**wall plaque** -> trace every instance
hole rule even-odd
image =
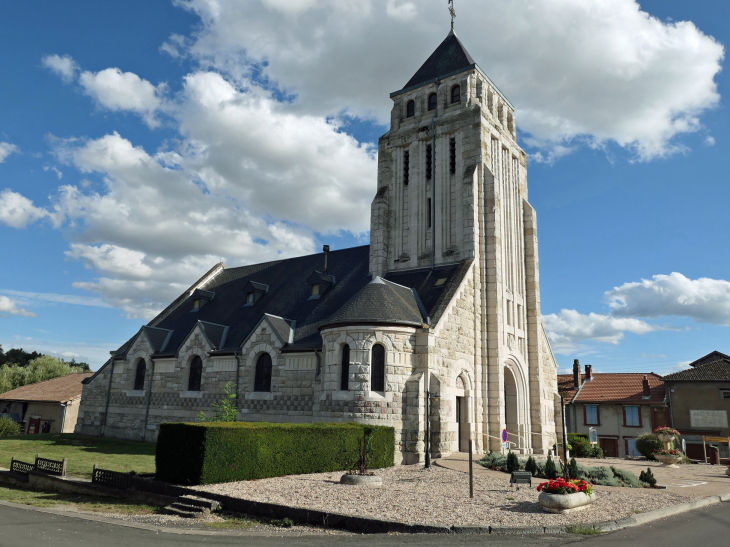
[[[723,410],[690,410],[690,420],[692,428],[727,428],[728,424],[727,411]]]

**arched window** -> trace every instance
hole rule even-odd
[[[383,345],[377,344],[372,347],[371,372],[371,391],[385,391],[385,349]]]
[[[451,92],[451,102],[452,104],[456,103],[460,103],[461,98],[460,97],[460,85],[456,85],[452,87]]]
[[[256,365],[255,373],[254,390],[256,392],[271,392],[272,362],[270,355],[268,353],[264,353],[259,356]]]
[[[199,356],[195,356],[191,362],[189,376],[188,391],[197,392],[201,390],[202,369],[203,367],[202,360]]]
[[[414,116],[415,114],[415,103],[413,100],[409,100],[407,104],[406,109],[406,117],[409,118]]]
[[[436,109],[437,105],[437,97],[436,93],[433,93],[429,95],[428,100],[428,110],[431,111]]]
[[[146,363],[144,359],[141,359],[137,365],[134,386],[134,391],[140,391],[144,389],[145,378],[146,372]]]
[[[350,350],[349,345],[345,344],[342,348],[341,371],[341,385],[340,389],[343,391],[349,390],[349,372],[350,354]]]

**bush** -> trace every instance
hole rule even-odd
[[[538,468],[535,459],[531,456],[530,456],[527,461],[525,465],[525,470],[530,472],[534,478],[538,473]]]
[[[516,454],[510,451],[507,456],[507,460],[506,463],[508,472],[511,473],[515,471],[518,471],[520,467],[518,458]]]
[[[568,442],[570,445],[574,445],[576,441],[583,441],[590,442],[589,436],[585,434],[577,433],[569,433],[567,434]]]
[[[2,416],[0,419],[0,437],[7,437],[20,435],[20,425],[15,422],[7,416]]]
[[[574,457],[587,458],[591,456],[591,450],[592,446],[588,440],[579,439],[572,442],[573,449],[571,453]]]
[[[653,451],[663,449],[664,445],[655,434],[649,433],[644,433],[636,438],[635,443],[636,448],[642,455],[648,459],[653,460]]]
[[[597,444],[591,446],[591,453],[589,457],[598,459],[602,459],[604,457],[602,448]]]
[[[180,484],[193,485],[256,479],[287,475],[349,470],[353,467],[358,456],[358,438],[361,442],[366,433],[371,434],[373,450],[370,467],[375,469],[394,465],[395,436],[393,427],[371,426],[354,423],[284,424],[236,422],[232,423],[161,423],[156,450],[157,479]]]
[[[641,487],[640,479],[636,475],[631,472],[611,466],[611,470],[614,474],[615,478],[625,485],[633,488],[637,488]]]
[[[657,481],[652,472],[650,468],[647,468],[647,471],[642,471],[639,477],[639,480],[644,483],[645,483],[651,487],[653,487],[656,485]]]
[[[490,469],[494,469],[498,467],[501,469],[506,469],[507,465],[507,460],[506,456],[496,452],[490,452],[482,458],[479,462],[479,464],[486,468]]]
[[[545,478],[551,479],[555,479],[558,475],[558,471],[555,464],[550,455],[549,454],[545,466]]]

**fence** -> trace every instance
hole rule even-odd
[[[66,476],[67,459],[65,458],[60,461],[43,458],[41,458],[39,454],[36,454],[34,464],[17,460],[13,456],[11,459],[11,472],[26,474],[32,471],[40,472],[45,474],[59,476]]]
[[[130,489],[134,487],[137,481],[135,475],[127,473],[122,473],[99,468],[94,464],[92,475],[92,483],[120,489]]]

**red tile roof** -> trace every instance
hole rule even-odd
[[[28,385],[0,394],[0,401],[46,402],[65,403],[80,397],[82,392],[82,380],[93,375],[93,373],[78,373]]]
[[[606,402],[644,404],[660,404],[665,402],[665,389],[661,377],[653,373],[594,373],[591,381],[585,381],[585,375],[581,375],[581,390],[573,390],[573,375],[558,375],[558,382],[559,392],[563,394],[567,402]],[[650,395],[648,399],[643,399],[643,379],[645,375],[649,379]]]

